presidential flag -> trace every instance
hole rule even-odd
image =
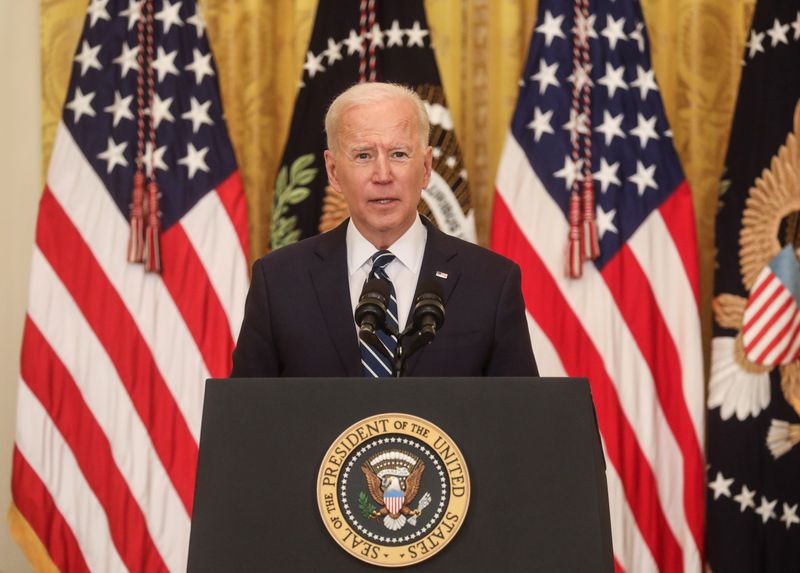
[[[417,92],[425,103],[431,124],[431,145],[433,149],[433,173],[428,187],[423,192],[420,210],[445,232],[475,242],[476,232],[467,174],[437,68],[422,0],[320,0],[299,86],[289,134],[276,180],[270,230],[270,245],[275,249],[335,227],[349,215],[346,203],[328,184],[323,155],[327,147],[323,124],[326,110],[336,96],[352,85],[363,81],[378,81],[404,84]]]
[[[618,571],[700,572],[703,559],[704,487],[703,428],[703,370],[698,305],[698,268],[692,197],[676,154],[649,54],[649,42],[639,1],[562,0],[541,0],[515,110],[498,171],[491,247],[521,264],[525,299],[533,345],[541,375],[589,377],[606,461],[615,565]]]
[[[708,395],[708,474],[706,539],[709,568],[715,573],[736,572],[771,573],[800,571],[800,346],[800,264],[798,258],[800,243],[800,146],[800,1],[758,0],[743,58],[743,72],[720,192],[716,226],[716,262],[713,307],[712,361]]]
[[[91,0],[72,66],[72,73],[39,208],[31,271],[30,297],[23,337],[12,482],[11,529],[37,568],[53,566],[64,571],[185,571],[205,379],[228,376],[248,283],[246,204],[233,151],[225,128],[215,69],[202,16],[193,0]]]

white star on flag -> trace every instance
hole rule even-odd
[[[761,496],[761,503],[757,509],[755,509],[755,513],[759,515],[762,519],[762,523],[766,524],[769,519],[776,519],[776,515],[774,511],[775,505],[777,504],[777,500],[769,501],[765,496]]]
[[[639,88],[641,100],[645,100],[650,90],[658,91],[657,85],[655,81],[654,73],[652,69],[644,70],[641,66],[637,65],[637,79],[630,83],[630,86]]]
[[[108,137],[108,144],[106,150],[97,155],[98,158],[107,162],[107,173],[110,173],[118,165],[125,167],[128,163],[124,156],[124,151],[128,144],[125,140],[116,145],[112,137]]]
[[[576,24],[573,28],[573,33],[576,33],[580,42],[585,42],[587,39],[587,32],[589,39],[597,39],[598,36],[594,28],[596,18],[596,14],[592,14],[586,19],[581,12],[576,19]]]
[[[213,125],[213,121],[209,117],[208,109],[212,102],[209,100],[202,104],[193,96],[190,98],[190,110],[182,114],[181,117],[192,122],[193,133],[197,133],[202,125]]]
[[[77,125],[78,122],[84,114],[89,116],[94,117],[96,114],[90,103],[95,96],[95,92],[90,92],[86,94],[82,94],[80,87],[76,87],[75,93],[73,98],[66,106],[66,108],[71,110],[75,113],[74,121]]]
[[[193,48],[193,59],[192,63],[185,66],[186,70],[194,72],[196,84],[199,85],[206,75],[213,76],[214,74],[211,63],[211,54],[210,52],[204,55],[196,48]]]
[[[613,221],[616,215],[616,209],[612,209],[607,212],[598,204],[596,208],[596,221],[599,238],[601,241],[606,232],[611,232],[618,235],[618,230],[614,224]]]
[[[197,150],[191,142],[187,146],[187,155],[178,160],[178,164],[186,166],[188,170],[188,176],[191,180],[198,170],[206,172],[210,171],[208,166],[205,161],[205,157],[209,149],[208,147]]]
[[[609,185],[613,184],[619,186],[622,184],[617,175],[617,173],[620,163],[618,162],[609,165],[605,157],[601,157],[600,161],[601,165],[599,170],[593,173],[593,179],[601,182],[601,190],[603,193],[607,192]]]
[[[370,31],[367,36],[370,40],[370,44],[373,48],[377,47],[384,48],[383,34],[378,24],[379,23],[375,23]]]
[[[81,64],[81,76],[83,76],[89,68],[100,70],[103,69],[98,59],[98,55],[103,45],[99,44],[96,46],[92,47],[86,39],[82,43],[81,51],[73,60]]]
[[[553,113],[552,109],[544,113],[543,114],[538,106],[534,110],[534,117],[527,127],[534,131],[534,138],[537,143],[545,132],[553,135],[554,131],[550,123]]]
[[[733,497],[734,501],[739,502],[740,513],[742,513],[748,508],[755,509],[754,497],[756,493],[755,490],[750,490],[747,486],[743,484],[740,493]]]
[[[104,108],[104,111],[111,113],[113,116],[113,126],[116,127],[121,119],[133,119],[134,116],[130,110],[130,104],[133,96],[131,95],[122,98],[120,92],[115,90],[114,98],[114,102],[110,105]]]
[[[152,63],[152,67],[158,72],[158,81],[162,82],[167,74],[179,75],[179,71],[175,65],[174,61],[178,53],[177,49],[167,54],[163,48],[160,45],[157,50],[157,58]]]
[[[399,26],[398,20],[394,20],[392,23],[392,26],[384,31],[387,38],[387,47],[398,46],[403,46],[403,30]]]
[[[576,71],[569,75],[567,79],[569,83],[577,83],[577,89],[581,92],[587,83],[591,88],[595,85],[590,75],[592,70],[592,65],[589,64],[585,67],[582,65],[576,69]]]
[[[730,487],[735,479],[731,478],[724,478],[721,472],[717,472],[715,480],[709,483],[708,487],[714,491],[714,500],[717,500],[720,496],[731,497]]]
[[[776,18],[771,29],[766,32],[771,38],[771,47],[776,47],[779,43],[788,44],[788,39],[786,35],[789,29],[789,24],[781,24],[777,18]]]
[[[786,503],[782,503],[783,510],[783,514],[780,521],[785,523],[787,531],[793,524],[800,524],[800,519],[797,514],[798,504],[790,506]]]
[[[120,12],[120,16],[127,17],[128,21],[127,29],[131,30],[141,17],[144,0],[130,0],[128,8]]]
[[[155,14],[155,19],[161,21],[164,28],[164,34],[168,33],[173,25],[179,26],[183,26],[183,22],[178,13],[182,4],[180,1],[172,4],[167,0],[163,0],[163,5],[162,10]]]
[[[629,34],[629,39],[636,40],[638,48],[640,52],[644,52],[645,46],[644,36],[643,36],[642,32],[644,28],[644,24],[641,22],[637,22],[634,31]]]
[[[195,26],[198,39],[202,37],[206,27],[206,23],[198,5],[197,10],[195,14],[187,19],[186,22],[190,24]]]
[[[651,118],[647,119],[640,113],[637,113],[637,126],[630,131],[631,134],[639,138],[641,148],[644,149],[651,139],[656,140],[660,139],[655,129],[655,125],[658,117],[654,114]]]
[[[110,20],[110,16],[106,8],[109,0],[92,0],[87,10],[87,12],[90,18],[90,27],[93,27],[99,19],[106,20]]]
[[[748,57],[752,59],[758,53],[764,53],[763,40],[765,35],[764,32],[758,32],[754,29],[751,29],[750,37],[746,45],[748,49]]]
[[[558,69],[558,63],[547,64],[543,58],[539,63],[539,69],[537,73],[531,76],[531,80],[539,82],[539,93],[544,94],[548,86],[553,86],[558,87],[560,84],[556,78],[556,74]]]
[[[318,72],[324,72],[325,68],[322,64],[322,60],[324,56],[324,52],[319,54],[315,56],[310,50],[307,53],[306,61],[303,67],[308,73],[310,78],[314,78]]]
[[[621,17],[619,20],[615,20],[610,14],[607,13],[606,26],[601,33],[608,41],[611,49],[615,51],[616,47],[617,41],[626,40],[627,36],[624,32],[625,18]]]
[[[348,49],[348,55],[352,55],[358,52],[360,55],[364,50],[363,42],[361,36],[351,29],[349,35],[347,39],[342,42],[346,45]]]
[[[580,159],[575,163],[568,154],[565,158],[564,166],[559,170],[554,173],[555,177],[564,179],[566,188],[569,191],[576,180],[581,181],[583,180],[582,169],[583,159]]]
[[[624,118],[624,112],[616,116],[612,116],[608,111],[603,109],[603,123],[594,130],[603,134],[605,143],[607,146],[611,144],[614,137],[625,138],[625,134],[621,128],[621,125]]]
[[[121,44],[122,50],[119,56],[113,59],[112,63],[117,64],[121,67],[120,74],[120,78],[125,78],[130,70],[138,71],[139,69],[137,58],[139,50],[139,46],[131,47],[124,43]]]
[[[327,43],[327,49],[323,53],[328,59],[327,63],[329,66],[335,62],[343,59],[341,52],[341,44],[333,40],[333,38],[328,38]]]
[[[548,9],[545,13],[545,21],[536,28],[536,32],[541,33],[545,36],[545,45],[549,47],[555,37],[566,39],[566,37],[561,28],[564,17],[562,14],[554,18]]]
[[[412,28],[405,30],[408,37],[407,47],[416,46],[420,47],[424,47],[424,39],[429,33],[427,30],[421,29],[419,22],[415,21]]]
[[[173,96],[162,100],[158,94],[159,93],[154,93],[152,106],[153,110],[152,111],[154,126],[157,129],[162,120],[166,120],[169,122],[174,122],[174,117],[170,110],[173,99]]]
[[[598,80],[598,83],[605,86],[609,93],[609,97],[613,98],[617,89],[623,89],[627,90],[628,86],[623,77],[625,69],[622,65],[616,68],[609,62],[606,62],[606,72],[604,76]]]
[[[145,152],[142,159],[148,176],[152,176],[153,168],[167,171],[168,168],[163,159],[164,154],[167,148],[166,146],[159,147],[153,151],[153,143],[148,141],[145,147]]]
[[[641,161],[637,159],[636,173],[628,178],[628,180],[637,186],[637,191],[639,196],[642,196],[649,186],[650,187],[657,191],[658,187],[654,179],[656,165],[654,164],[646,168]]]

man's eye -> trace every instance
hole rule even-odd
[[[369,159],[370,155],[366,152],[356,153],[356,159],[363,160]]]
[[[404,151],[395,151],[394,153],[393,151],[393,156],[397,158],[404,158],[408,157],[408,153]]]

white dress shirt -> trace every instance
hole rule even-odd
[[[403,331],[412,303],[419,276],[427,238],[427,231],[418,214],[412,226],[388,249],[396,258],[384,268],[394,287],[397,301],[399,330]],[[352,309],[354,313],[365,282],[372,267],[371,257],[379,250],[363,237],[350,219],[348,225],[346,238],[349,284]]]

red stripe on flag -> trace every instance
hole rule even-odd
[[[696,303],[699,309],[699,258],[696,240],[696,229],[694,217],[684,216],[688,213],[693,213],[692,193],[688,183],[684,180],[659,208],[662,217],[675,245],[694,294]]]
[[[779,295],[783,292],[781,288],[776,288],[772,293],[755,314],[744,323],[742,330],[743,334],[748,332],[754,326],[756,322],[764,313],[768,311],[771,305]],[[759,289],[749,297],[748,306],[750,306],[757,302],[763,293],[764,288],[778,279],[774,275],[770,275],[767,280],[764,281],[761,286],[764,287]]]
[[[39,220],[49,223],[37,225],[36,243],[71,295],[107,352],[131,398],[134,405],[152,440],[153,445],[189,515],[191,515],[198,447],[182,415],[130,313],[75,227],[49,190],[46,187],[40,202]]]
[[[232,354],[235,343],[231,334],[227,316],[216,292],[212,286],[201,260],[192,246],[181,224],[175,224],[161,235],[162,247],[162,279],[201,353],[209,373],[212,377],[219,378],[227,377],[232,368]],[[203,380],[197,380],[197,384],[203,384]]]
[[[698,549],[702,556],[704,513],[704,465],[702,451],[693,426],[683,392],[680,354],[671,336],[650,284],[629,246],[625,243],[616,256],[610,260],[601,273],[652,374],[657,396],[667,422],[678,444],[682,455],[684,480],[683,501],[688,524]]]
[[[70,448],[85,478],[107,515],[110,534],[123,561],[131,571],[162,571],[167,569],[148,532],[142,511],[130,493],[126,482],[117,467],[112,455],[109,442],[84,400],[73,379],[34,323],[26,317],[23,340],[21,364],[22,376],[33,394],[38,398]]]
[[[800,332],[800,321],[798,321],[791,334],[787,339],[787,343],[786,347],[782,353],[773,361],[773,364],[783,364],[789,353],[792,349],[793,344],[795,340],[797,340],[798,333]],[[798,312],[796,309],[795,311],[793,319],[789,321],[788,326],[791,326],[792,322],[796,319]],[[791,358],[796,358],[796,356]]]
[[[760,326],[759,330],[745,347],[746,352],[751,352],[760,341],[765,337],[772,327],[781,317],[785,310],[793,304],[793,300],[790,296],[778,309],[773,312],[771,317],[764,324]],[[759,310],[758,317],[762,316],[762,311],[769,310],[773,310],[772,304],[777,296],[786,292],[779,288],[773,296],[769,300],[767,304],[771,307],[768,310],[766,305]],[[748,324],[750,326],[754,324],[757,319],[755,316]],[[763,357],[763,353],[758,359],[759,363]]]
[[[46,549],[51,559],[60,571],[83,572],[89,570],[73,532],[57,508],[51,495],[19,450],[15,446],[13,454],[12,481],[11,486],[14,503]]]
[[[772,317],[753,341],[751,345],[748,345],[748,350],[753,347],[771,330],[774,325],[794,303],[793,299],[790,297],[778,310]],[[792,316],[777,335],[772,336],[772,340],[760,354],[755,362],[763,365],[765,359],[786,332],[790,327],[795,313],[792,313]]]
[[[248,225],[248,215],[246,199],[243,189],[240,173],[237,169],[227,179],[217,186],[216,191],[236,231],[238,237],[246,260],[249,260]]]
[[[680,571],[683,567],[682,550],[669,526],[659,501],[655,477],[636,439],[635,433],[624,413],[615,389],[604,366],[602,358],[570,307],[548,270],[517,225],[500,194],[495,193],[492,244],[498,252],[516,261],[523,269],[522,286],[527,308],[558,351],[566,372],[571,376],[588,376],[598,416],[598,424],[605,439],[606,453],[620,475],[624,491],[639,529],[660,570],[665,571]]]
[[[761,295],[768,286],[775,280],[778,278],[772,273],[768,273],[760,282],[757,281],[755,290],[750,294],[749,298],[752,303],[757,302]]]

